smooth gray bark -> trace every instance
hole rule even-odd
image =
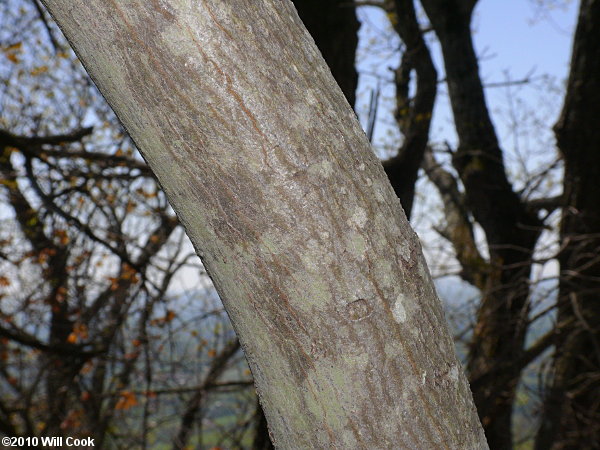
[[[279,448],[353,448],[482,449],[487,447],[460,364],[418,242],[383,171],[353,113],[289,0],[188,1],[184,0],[44,0],[45,3],[159,179],[223,300],[250,364],[275,445]]]

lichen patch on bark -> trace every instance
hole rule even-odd
[[[393,306],[392,313],[394,318],[399,324],[403,324],[406,320],[407,316],[406,309],[404,304],[406,300],[403,294],[399,294],[396,298],[396,300]]]

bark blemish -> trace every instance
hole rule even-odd
[[[346,305],[346,313],[350,320],[354,321],[358,321],[366,318],[371,315],[373,309],[367,300],[361,298],[351,302]]]
[[[327,348],[322,341],[318,340],[319,341],[313,341],[311,345],[310,353],[312,357],[316,360],[327,356],[328,355]]]

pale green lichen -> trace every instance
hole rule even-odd
[[[368,219],[366,211],[361,207],[357,206],[354,210],[352,215],[347,222],[349,226],[356,227],[360,229],[364,228],[366,224]]]
[[[367,244],[365,238],[359,234],[353,233],[350,238],[351,245],[353,250],[353,253],[361,259],[364,259],[364,255],[366,250]]]
[[[403,294],[399,294],[397,297],[392,309],[392,313],[394,318],[397,323],[401,324],[405,322],[407,317],[406,309],[404,304],[406,300],[405,296]]]
[[[384,204],[386,203],[386,199],[385,197],[383,188],[381,187],[379,183],[375,183],[377,184],[373,184],[373,188],[375,197],[378,202]]]
[[[300,258],[306,271],[313,273],[318,273],[322,271],[324,266],[326,266],[333,261],[333,255],[329,253],[323,253],[322,249],[317,241],[311,238],[307,243],[305,248],[301,250]]]
[[[319,373],[318,368],[314,373],[307,381],[311,386],[307,386],[309,392],[318,392],[317,396],[311,395],[307,392],[305,396],[305,402],[308,412],[318,417],[324,416],[328,417],[328,422],[332,428],[338,430],[342,429],[341,417],[345,416],[337,390],[343,391],[344,381],[343,383],[344,374],[342,369],[332,370],[330,366],[327,371],[322,371],[325,373]],[[338,389],[333,389],[334,385]],[[331,366],[331,362],[327,365]]]
[[[374,261],[374,270],[375,276],[379,281],[381,285],[385,288],[390,288],[396,285],[397,281],[396,279],[396,275],[392,267],[391,262],[383,259],[378,259]]]
[[[336,437],[345,448],[356,448],[357,442],[352,430],[348,423],[348,418],[344,398],[340,393],[345,392],[351,392],[355,387],[349,374],[357,372],[357,362],[362,365],[364,361],[364,357],[357,359],[352,355],[342,363],[332,366],[331,362],[325,359],[317,363],[306,383],[307,393],[305,400],[308,411],[317,416],[325,416],[332,429],[339,433]],[[311,395],[307,392],[315,393],[317,395]]]
[[[308,168],[308,173],[312,175],[321,176],[327,178],[333,174],[333,168],[331,163],[327,160],[323,160],[323,161],[319,163],[311,164]]]
[[[281,244],[278,244],[276,239],[271,238],[270,236],[265,233],[261,235],[261,246],[267,250],[266,254],[273,254],[278,255],[281,251]]]
[[[329,285],[321,276],[305,276],[307,274],[299,273],[294,275],[294,279],[300,279],[303,281],[302,285],[301,300],[297,305],[298,309],[308,313],[314,313],[316,309],[323,310],[325,306],[331,303],[332,298]]]

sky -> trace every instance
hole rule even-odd
[[[476,8],[473,26],[476,46],[479,53],[488,48],[493,57],[484,60],[482,64],[482,75],[486,78],[500,77],[503,69],[510,68],[515,75],[524,75],[534,67],[538,73],[553,73],[566,78],[570,54],[572,33],[576,19],[578,1],[562,1],[559,6],[544,4],[540,5],[539,1],[527,0],[481,0]]]

